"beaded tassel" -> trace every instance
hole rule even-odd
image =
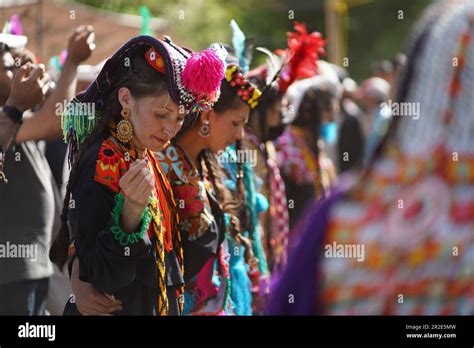
[[[92,132],[97,124],[97,115],[94,104],[88,105],[79,101],[77,98],[74,98],[67,106],[61,117],[61,127],[63,131],[63,139],[67,142],[75,142],[75,147],[77,150],[85,140]]]

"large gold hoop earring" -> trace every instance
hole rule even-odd
[[[134,133],[133,125],[128,118],[129,118],[130,114],[130,110],[126,108],[125,108],[121,110],[121,115],[123,118],[117,125],[116,130],[116,134],[119,141],[123,143],[130,143],[133,137]]]

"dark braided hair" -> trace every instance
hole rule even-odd
[[[243,202],[236,198],[226,186],[223,180],[225,176],[223,168],[221,167],[215,154],[208,150],[204,150],[200,155],[200,156],[206,167],[209,179],[214,189],[219,206],[223,212],[229,214],[230,218],[230,225],[228,230],[234,238],[241,229],[241,226],[239,216],[242,209]]]
[[[236,199],[243,203],[246,202],[246,193],[244,181],[244,170],[242,161],[237,161],[237,171],[236,194]],[[239,214],[239,219],[243,230],[250,230],[251,225],[249,208],[244,204],[242,204]],[[238,140],[235,146],[237,154],[238,152],[243,149],[242,140]]]
[[[130,91],[133,97],[138,98],[148,96],[160,96],[166,93],[166,83],[163,75],[154,70],[145,60],[145,54],[146,46],[140,46],[130,53],[130,66],[121,65],[119,73],[116,76],[116,81],[111,84],[115,86],[105,101],[105,110],[100,114],[97,126],[78,151],[73,156],[71,170],[66,188],[61,217],[61,227],[59,232],[52,244],[49,255],[50,259],[62,270],[68,258],[68,248],[70,241],[68,222],[69,205],[72,191],[76,185],[79,178],[77,171],[84,154],[90,146],[99,140],[104,139],[109,136],[108,126],[111,121],[119,122],[121,116],[120,112],[122,108],[118,99],[118,90],[122,87],[127,87]]]

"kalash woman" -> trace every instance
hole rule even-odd
[[[72,167],[62,215],[63,227],[51,250],[51,259],[61,267],[66,262],[69,238],[67,224],[68,217],[74,243],[69,254],[76,256],[78,262],[70,263],[80,280],[88,283],[121,308],[117,315],[176,315],[182,312],[182,301],[178,300],[183,291],[183,252],[177,227],[178,215],[170,184],[161,170],[155,154],[176,134],[184,122],[185,112],[198,102],[200,106],[212,105],[215,100],[224,71],[224,63],[214,49],[194,54],[176,45],[168,37],[161,41],[145,35],[130,40],[107,61],[98,77],[85,92],[78,95],[69,106],[63,120],[63,129],[70,142]],[[65,314],[78,314],[74,299],[70,299],[65,310]],[[196,64],[200,70],[196,73]]]
[[[278,166],[277,155],[273,142],[284,131],[284,126],[281,122],[280,112],[282,95],[279,91],[278,83],[272,80],[275,76],[266,81],[260,76],[264,74],[252,70],[252,81],[257,81],[262,91],[262,96],[258,106],[251,115],[248,128],[246,130],[246,146],[257,153],[257,164],[254,169],[259,185],[256,185],[258,194],[268,197],[269,209],[262,213],[261,221],[263,246],[267,257],[268,266],[271,273],[278,272],[285,268],[289,234],[289,213],[285,185]]]
[[[298,158],[288,158],[285,163],[278,162],[278,154],[274,142],[287,129],[288,118],[282,119],[282,102],[287,91],[300,80],[313,76],[318,73],[321,63],[319,56],[324,53],[325,42],[321,34],[317,31],[309,32],[304,23],[295,22],[293,31],[287,33],[287,49],[277,49],[274,53],[264,48],[256,49],[268,55],[266,63],[247,73],[249,79],[256,82],[262,91],[262,95],[259,104],[250,117],[249,126],[246,133],[246,147],[257,151],[258,161],[254,171],[261,183],[257,189],[259,193],[268,198],[269,204],[269,210],[263,213],[261,219],[264,243],[269,268],[273,275],[282,271],[286,264],[290,233],[290,213],[295,210],[293,205],[298,206],[297,202],[299,197],[286,189],[284,179],[288,179],[289,175],[284,166],[288,162],[290,167]]]
[[[269,282],[270,277],[263,245],[262,232],[262,227],[259,220],[260,214],[268,209],[268,200],[256,190],[260,180],[255,174],[253,168],[259,158],[244,156],[258,151],[250,150],[247,145],[248,135],[247,129],[244,134],[244,139],[237,141],[235,145],[228,146],[225,151],[218,155],[226,176],[225,185],[239,201],[245,202],[245,206],[241,211],[239,218],[240,222],[241,234],[245,236],[246,246],[242,243],[235,243],[233,239],[228,239],[230,252],[229,268],[231,281],[231,298],[235,315],[248,315],[259,314],[263,308],[264,299]],[[252,56],[253,40],[246,37],[235,21],[231,20],[230,25],[232,32],[232,47],[225,46],[230,53],[227,58],[228,64],[238,65],[239,69],[244,76],[248,72]],[[260,94],[258,106],[263,98]],[[254,109],[255,104],[250,108]]]
[[[249,263],[254,264],[250,241],[242,235],[241,218],[243,202],[235,197],[226,186],[224,180],[224,173],[219,163],[217,154],[231,144],[242,139],[251,108],[257,105],[260,92],[246,80],[237,65],[227,65],[225,77],[221,85],[219,100],[212,109],[201,111],[194,123],[185,124],[176,138],[164,149],[159,157],[164,171],[168,174],[177,203],[180,220],[180,229],[183,243],[185,272],[185,314],[198,315],[219,315],[234,314],[233,305],[230,296],[231,289],[229,267],[229,245],[243,245],[246,249],[244,253]]]
[[[283,53],[291,57],[280,75],[278,82],[279,93],[284,93],[282,104],[283,123],[287,124],[281,136],[276,139],[274,143],[278,165],[285,184],[288,206],[290,229],[294,227],[309,200],[314,197],[319,198],[326,195],[335,181],[335,169],[322,147],[321,133],[332,120],[336,112],[335,107],[338,89],[338,80],[335,73],[326,62],[319,60],[320,56],[325,54],[324,46],[326,42],[318,31],[309,32],[304,24],[295,22],[295,32],[288,33],[288,47]],[[289,245],[293,237],[290,233]]]
[[[295,117],[286,127],[283,133],[275,142],[275,146],[277,153],[278,162],[285,184],[289,204],[290,227],[294,228],[303,211],[314,198],[318,199],[327,196],[336,181],[336,170],[331,160],[324,149],[323,131],[327,125],[332,123],[337,112],[336,106],[339,98],[338,84],[323,72],[314,77],[300,80],[292,84],[286,93],[284,103],[288,106],[283,110],[294,110]],[[293,230],[290,236],[290,244],[294,237]]]

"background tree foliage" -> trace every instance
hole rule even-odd
[[[320,30],[324,35],[325,28],[324,15],[324,0],[177,0],[113,0],[107,1],[81,0],[78,2],[113,11],[138,14],[141,5],[147,5],[153,16],[169,20],[169,28],[177,41],[193,49],[203,49],[213,42],[230,42],[231,34],[229,23],[230,19],[235,19],[247,36],[254,38],[257,46],[262,46],[273,49],[286,47],[286,32],[292,29],[292,14],[295,20],[305,22],[312,29]],[[373,0],[368,3],[350,8],[347,25],[348,31],[348,45],[349,71],[354,78],[359,81],[368,75],[371,63],[384,58],[390,58],[396,53],[404,50],[412,26],[421,13],[433,0]],[[253,67],[265,59],[260,53],[254,58]]]

